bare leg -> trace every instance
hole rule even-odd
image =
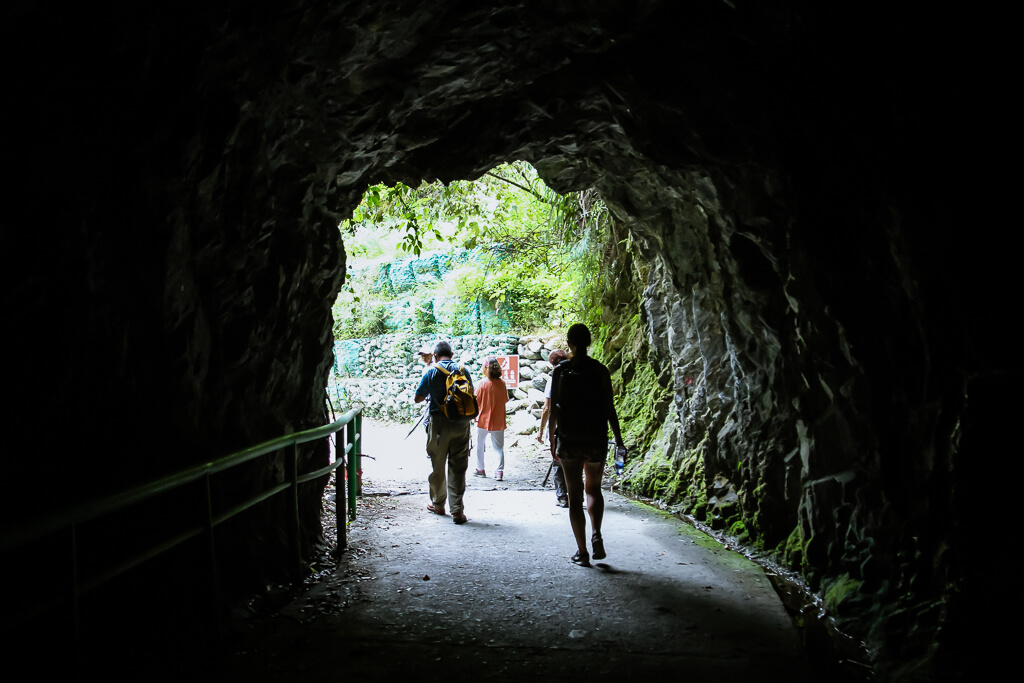
[[[583,477],[583,463],[582,459],[568,460],[562,459],[561,464],[565,479],[569,503],[569,516],[572,529],[577,545],[581,555],[588,555],[586,539],[586,521],[583,509],[584,486]]]
[[[550,398],[546,398],[544,406],[542,410],[541,423],[536,440],[542,444],[544,441],[545,430],[549,418],[550,408]]]
[[[601,527],[603,519],[604,503],[603,492],[601,486],[604,468],[604,463],[595,463],[587,462],[584,467],[586,475],[585,490],[587,498],[587,510],[590,517],[593,531],[593,538],[601,539]]]

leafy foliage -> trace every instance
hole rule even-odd
[[[428,300],[417,303],[414,312],[414,331],[418,334],[425,334],[437,332],[437,320],[434,314],[434,304],[432,300]]]
[[[596,323],[600,310],[600,294],[604,286],[603,243],[609,234],[610,214],[594,189],[562,196],[549,189],[527,162],[514,162],[496,167],[476,181],[457,181],[449,184],[425,183],[416,188],[378,185],[369,188],[351,220],[341,224],[353,256],[387,258],[387,243],[408,254],[459,247],[475,251],[480,263],[464,266],[448,273],[440,287],[462,301],[464,311],[435,311],[429,290],[418,293],[412,320],[413,331],[436,331],[438,320],[445,316],[453,333],[477,333],[485,331],[480,313],[484,307],[519,330],[555,326],[567,319]],[[353,289],[346,305],[353,316],[369,314]]]

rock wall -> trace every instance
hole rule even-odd
[[[426,367],[415,353],[424,346],[431,346],[443,339],[451,344],[455,360],[461,363],[471,372],[474,383],[480,381],[484,359],[489,356],[515,354],[519,356],[520,370],[519,386],[511,391],[507,409],[514,432],[523,434],[536,431],[544,400],[545,378],[553,369],[545,359],[559,343],[557,336],[544,339],[506,335],[467,335],[452,337],[441,335],[395,335],[335,342],[336,358],[334,375],[328,385],[328,392],[339,413],[355,405],[363,405],[364,415],[393,422],[412,423],[418,418],[423,407],[414,403],[415,391]]]
[[[966,398],[963,375],[955,369],[941,334],[930,339],[926,329],[937,329],[946,305],[930,311],[919,301],[921,280],[908,281],[907,265],[920,247],[907,244],[897,209],[856,199],[868,220],[858,226],[855,240],[839,230],[826,238],[814,233],[843,210],[795,214],[792,182],[766,168],[657,170],[637,165],[620,172],[629,182],[600,183],[603,195],[627,226],[636,264],[619,266],[624,286],[608,299],[611,330],[600,346],[629,405],[640,399],[656,407],[643,424],[656,424],[652,432],[635,434],[630,444],[644,453],[627,471],[633,489],[723,530],[800,568],[842,627],[869,644],[885,676],[936,677],[928,661],[937,651],[948,657],[959,644],[941,636],[961,587],[948,575],[957,529],[954,490],[944,488],[956,468]],[[639,321],[631,305],[639,282],[644,284]],[[629,360],[649,363],[650,371],[639,376]]]

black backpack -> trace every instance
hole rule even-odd
[[[588,357],[574,363],[568,359],[559,364],[560,380],[558,402],[558,416],[556,431],[559,439],[564,443],[570,445],[591,445],[605,448],[607,441],[608,420],[606,390],[603,380],[603,366],[598,362]]]

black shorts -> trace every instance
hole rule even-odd
[[[607,459],[607,448],[606,444],[565,444],[561,438],[557,438],[556,445],[556,454],[560,460],[581,460],[585,463],[598,463],[603,464]]]

